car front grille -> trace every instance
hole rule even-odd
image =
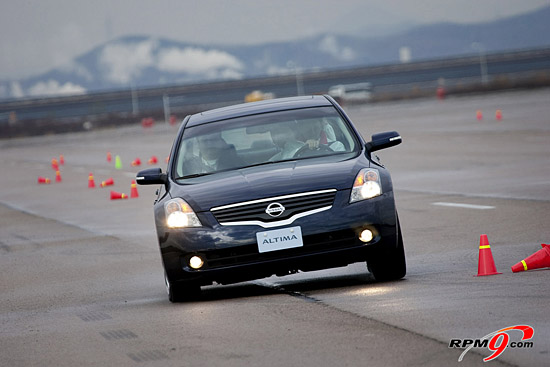
[[[218,222],[223,225],[249,225],[253,224],[268,227],[272,224],[283,222],[291,223],[295,218],[313,214],[321,211],[330,209],[332,207],[336,193],[335,189],[324,190],[274,197],[222,206],[210,209],[212,213]]]

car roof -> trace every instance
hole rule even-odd
[[[237,117],[277,111],[312,107],[331,106],[333,105],[325,96],[317,95],[311,96],[302,96],[265,100],[254,102],[240,104],[206,111],[191,115],[186,125],[188,127],[221,120]]]

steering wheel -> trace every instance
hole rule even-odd
[[[328,145],[324,144],[319,144],[317,148],[315,148],[311,149],[308,144],[304,144],[301,148],[297,150],[293,156],[293,158],[299,158],[304,156],[307,151],[324,152],[332,152],[332,150]]]

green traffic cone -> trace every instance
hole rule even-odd
[[[118,169],[122,169],[122,165],[121,160],[119,155],[116,155],[115,162],[115,168]]]

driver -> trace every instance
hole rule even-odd
[[[279,152],[270,158],[269,161],[276,161],[289,159],[293,158],[297,151],[305,145],[304,143],[297,140],[295,136],[295,128],[289,123],[276,123],[270,130],[271,137],[275,145],[279,148]]]
[[[333,151],[344,151],[345,149],[344,145],[336,139],[334,130],[332,126],[326,121],[314,120],[304,125],[303,132],[304,136],[306,136],[305,142],[311,150],[317,149],[321,147],[329,148]]]

